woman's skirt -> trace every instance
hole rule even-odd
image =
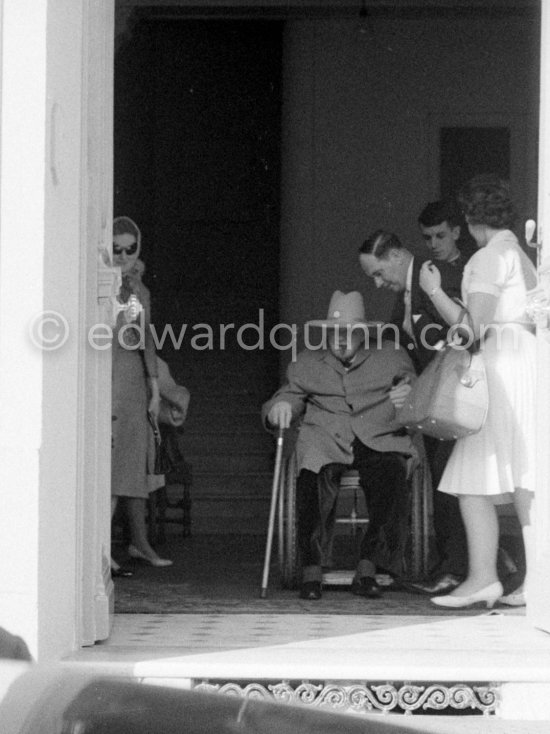
[[[485,338],[482,350],[487,376],[489,403],[487,419],[480,432],[458,440],[448,462],[438,489],[453,495],[468,494],[492,496],[497,504],[513,501],[512,494],[517,487],[534,491],[535,486],[536,404],[536,338],[533,331],[518,325],[506,325]]]

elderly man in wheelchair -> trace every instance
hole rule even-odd
[[[289,428],[293,422],[300,420],[296,447],[298,476],[297,489],[298,545],[302,567],[300,598],[310,600],[321,599],[323,572],[323,541],[331,531],[340,476],[347,470],[356,468],[368,508],[369,523],[360,545],[358,561],[351,588],[352,594],[377,599],[382,593],[374,575],[381,571],[397,576],[403,572],[404,545],[408,526],[408,466],[417,454],[409,436],[395,426],[395,409],[404,403],[415,374],[411,359],[395,341],[380,339],[380,322],[366,322],[364,305],[361,293],[336,291],[332,296],[327,319],[307,322],[306,328],[321,327],[323,336],[318,348],[311,347],[302,351],[288,367],[286,382],[262,408],[262,417],[267,428]]]

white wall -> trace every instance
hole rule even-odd
[[[433,142],[439,124],[509,124],[512,128],[512,184],[521,212],[532,216],[536,208],[537,182],[538,59],[538,22],[517,17],[501,20],[458,18],[402,20],[374,17],[366,34],[359,33],[356,20],[299,20],[287,23],[284,63],[282,273],[282,317],[293,322],[324,316],[333,289],[359,289],[365,294],[372,318],[385,318],[391,301],[374,290],[358,270],[356,250],[368,234],[379,227],[393,229],[411,248],[421,248],[415,219],[426,202],[439,197],[438,162]]]
[[[74,325],[78,320],[80,261],[81,55],[82,4],[72,0],[4,0],[3,26],[0,219],[0,483],[3,507],[0,511],[0,625],[24,637],[35,657],[45,661],[75,647],[77,499],[77,397],[79,340]],[[32,344],[28,327],[39,314],[52,310],[68,321],[69,337],[63,348],[47,352]],[[62,336],[63,321],[47,329],[48,337]]]

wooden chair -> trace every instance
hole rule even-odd
[[[191,518],[192,500],[191,493],[193,481],[192,465],[185,460],[183,452],[183,429],[161,425],[162,440],[167,442],[171,454],[173,470],[165,475],[165,484],[149,495],[148,504],[148,517],[149,539],[152,546],[166,542],[165,526],[169,523],[173,523],[182,525],[183,537],[191,536]]]

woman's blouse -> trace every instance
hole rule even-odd
[[[527,294],[526,278],[529,278],[529,287],[536,286],[536,270],[520,247],[517,238],[511,230],[502,230],[495,235],[471,257],[464,269],[462,284],[462,296],[464,303],[468,304],[468,296],[473,293],[485,293],[498,297],[494,319],[494,323],[531,323],[526,314]]]
[[[115,338],[119,339],[122,347],[133,350],[142,351],[147,377],[151,378],[158,377],[156,347],[151,329],[150,293],[137,272],[131,271],[122,277],[122,285],[118,299],[122,302],[126,302],[131,295],[135,295],[143,306],[143,319],[140,314],[133,322],[127,323],[124,312],[118,314]],[[123,329],[122,334],[119,332]]]

